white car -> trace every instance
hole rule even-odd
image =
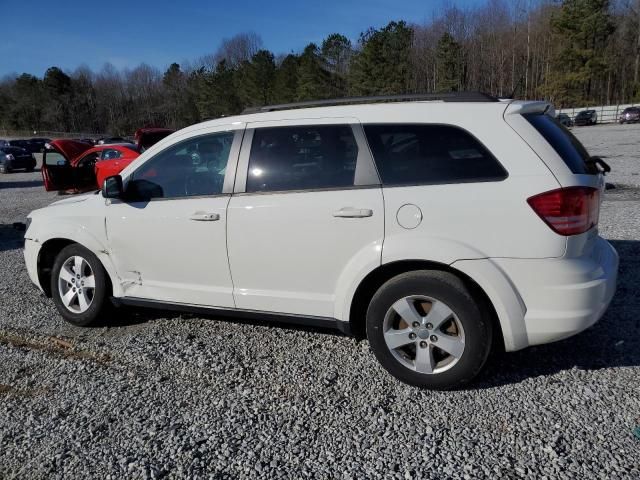
[[[376,358],[392,375],[409,384],[436,389],[457,388],[472,380],[482,368],[493,345],[510,351],[562,339],[588,328],[603,315],[615,291],[618,257],[612,246],[598,235],[597,225],[606,163],[589,156],[582,145],[553,118],[553,109],[545,102],[499,101],[486,95],[458,95],[387,98],[354,104],[272,106],[253,113],[207,121],[176,132],[143,153],[118,176],[107,178],[101,191],[65,199],[29,214],[24,253],[30,279],[53,300],[62,317],[76,325],[88,325],[106,312],[111,303],[278,319],[317,326],[332,326],[368,339]]]

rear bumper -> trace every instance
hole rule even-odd
[[[615,293],[619,260],[617,252],[606,240],[598,238],[591,253],[584,257],[534,260],[500,259],[494,260],[514,284],[525,306],[524,325],[527,345],[536,345],[561,340],[578,333],[593,325],[603,316]]]

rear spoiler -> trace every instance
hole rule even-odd
[[[555,108],[551,103],[544,101],[512,101],[507,107],[504,114],[506,115],[534,113],[545,113],[552,116],[555,116]]]

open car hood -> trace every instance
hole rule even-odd
[[[59,140],[54,140],[48,143],[46,148],[54,149],[64,156],[68,162],[70,162],[83,153],[93,147],[93,145],[75,140],[63,139],[57,139]]]
[[[149,148],[174,132],[175,131],[171,129],[161,128],[139,128],[135,133],[134,137],[138,147],[141,152]]]

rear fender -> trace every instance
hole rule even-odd
[[[349,321],[351,307],[356,291],[364,279],[379,266],[397,261],[416,260],[424,260],[447,265],[461,258],[483,258],[485,255],[467,245],[449,240],[423,236],[416,236],[409,238],[403,235],[386,237],[382,247],[376,242],[366,247],[354,257],[344,269],[336,285],[334,315],[338,320]]]
[[[524,319],[526,308],[515,287],[497,264],[490,259],[482,252],[466,244],[448,239],[420,236],[410,238],[399,236],[386,238],[382,251],[382,265],[410,260],[425,261],[447,265],[469,277],[483,290],[491,302],[498,317],[507,351],[522,349],[528,345]],[[344,271],[340,279],[336,293],[335,318],[349,322],[351,306],[357,289],[364,279],[380,265],[374,255],[362,253],[361,260]]]

